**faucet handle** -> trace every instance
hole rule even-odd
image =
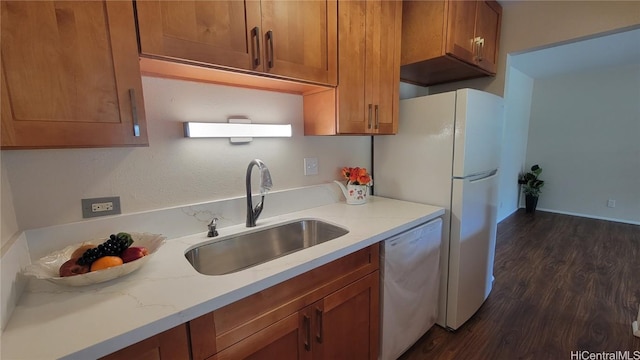
[[[216,229],[218,218],[213,218],[211,222],[208,224],[208,228],[209,230],[207,236],[210,237],[214,237],[219,235]]]

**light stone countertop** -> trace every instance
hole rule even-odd
[[[146,265],[130,275],[104,283],[83,287],[64,287],[41,280],[31,280],[15,309],[1,337],[1,356],[2,360],[17,359],[96,359],[219,308],[240,299],[399,233],[444,214],[444,210],[438,207],[371,196],[365,205],[347,205],[342,202],[258,220],[257,228],[248,229],[242,224],[219,229],[220,235],[213,240],[221,240],[228,236],[302,218],[315,218],[347,228],[349,233],[341,237],[232,274],[217,276],[202,275],[193,269],[184,256],[185,252],[195,245],[212,240],[206,237],[206,232],[167,240]]]

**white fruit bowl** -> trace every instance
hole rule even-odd
[[[68,286],[83,286],[101,283],[124,276],[138,269],[147,263],[164,242],[166,237],[158,234],[142,233],[134,233],[130,233],[134,241],[132,246],[143,247],[147,248],[149,254],[136,260],[117,266],[101,270],[94,271],[79,275],[64,277],[59,277],[59,269],[61,265],[70,259],[72,253],[78,248],[83,245],[90,244],[99,245],[109,238],[98,239],[69,246],[61,250],[52,253],[27,266],[24,270],[24,274],[30,276],[57,284]]]

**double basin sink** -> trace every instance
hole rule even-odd
[[[221,275],[235,272],[255,266],[297,251],[334,239],[347,234],[349,230],[315,219],[302,219],[251,232],[239,234],[228,238],[198,246],[188,251],[185,255],[190,264],[199,272],[206,275]]]

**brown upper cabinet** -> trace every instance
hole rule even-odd
[[[402,56],[401,80],[407,82],[425,86],[483,76],[495,75],[497,67],[498,49],[502,11],[501,6],[495,1],[460,1],[445,0],[441,1],[403,1]]]
[[[398,119],[400,66],[400,49],[402,13],[402,3],[398,1],[383,1],[377,0],[357,1],[347,0],[338,2],[338,21],[339,67],[337,88],[304,95],[304,113],[305,135],[318,135],[393,134],[397,133]]]
[[[2,149],[91,147],[148,145],[133,9],[130,2],[106,1],[1,1],[2,32],[1,36],[2,80],[1,114],[2,118],[1,143]]]
[[[336,24],[337,8],[336,1],[279,1],[275,0],[219,1],[144,1],[135,1],[141,54],[145,56],[181,61],[226,69],[269,75],[321,84],[337,85],[337,51]]]

